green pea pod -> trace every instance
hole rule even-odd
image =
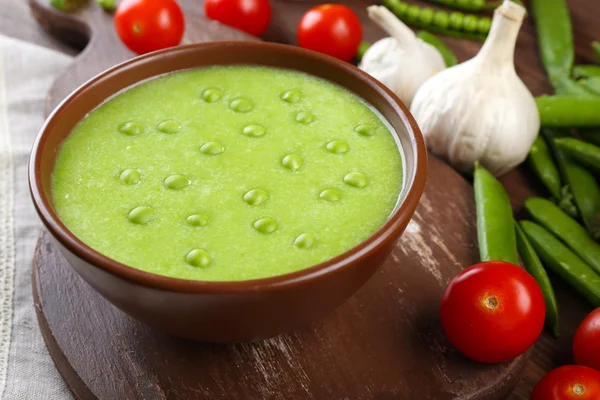
[[[596,307],[600,306],[600,276],[588,265],[568,248],[550,232],[534,222],[528,221],[521,221],[520,225],[530,241],[534,249],[546,267],[550,269],[558,275],[586,299],[592,306]]]
[[[556,163],[562,184],[560,196],[558,199],[558,203],[561,209],[571,216],[575,218],[579,216],[579,213],[573,199],[573,197],[566,168],[568,161],[566,156],[561,149],[559,149],[555,143],[555,139],[567,136],[564,132],[546,129],[542,129],[541,134],[545,139],[549,149]]]
[[[425,42],[435,47],[439,52],[443,58],[445,63],[446,67],[451,67],[457,64],[458,60],[452,51],[445,45],[443,41],[436,36],[426,31],[421,30],[415,35]]]
[[[592,47],[594,51],[596,57],[599,62],[600,60],[600,42],[596,41],[595,41],[593,42],[592,43]]]
[[[430,3],[439,4],[439,5],[459,10],[471,12],[480,12],[486,10],[493,9],[501,5],[502,1],[487,2],[484,0],[428,0]]]
[[[600,146],[600,130],[594,129],[579,129],[578,132],[579,135],[584,141]]]
[[[574,63],[574,49],[572,27],[568,7],[565,0],[532,0],[529,2],[536,28],[542,63],[552,82],[562,76],[569,76]]]
[[[364,56],[364,55],[370,47],[371,45],[367,42],[361,42],[358,48],[357,53],[355,57],[357,61],[361,61]]]
[[[399,0],[383,0],[382,4],[396,15],[399,19],[408,24],[431,32],[456,37],[484,41],[491,27],[491,19],[487,17],[481,17],[470,14],[465,14],[458,12],[449,13],[442,10],[434,10],[430,8],[425,8],[414,5],[410,5],[403,1]]]
[[[502,184],[488,171],[476,162],[474,176],[474,187],[476,206],[478,239],[481,261],[500,260],[518,265],[518,259],[513,214],[509,198]]]
[[[589,235],[587,231],[576,221],[563,212],[560,208],[553,203],[545,199],[537,197],[533,197],[525,200],[524,205],[528,213],[532,216],[535,221],[543,226],[563,241],[574,252],[592,267],[596,271],[600,273],[600,244],[596,243]]]
[[[566,128],[579,127],[600,127],[600,97],[585,97],[570,95],[551,96],[543,95],[535,99],[540,116],[540,120],[542,127],[562,127]]]
[[[586,142],[584,141],[569,137],[555,139],[555,142],[559,148],[571,157],[575,161],[594,170],[600,175],[600,147]]]
[[[546,323],[555,338],[559,336],[559,327],[558,323],[559,317],[556,298],[551,282],[537,254],[520,226],[517,222],[515,225],[518,252],[521,258],[524,267],[528,273],[532,275],[539,285],[543,293],[546,305]]]
[[[600,65],[579,65],[572,68],[572,73],[573,77],[577,79],[593,77],[600,77]]]
[[[531,147],[528,158],[532,169],[544,185],[550,192],[555,199],[560,199],[561,195],[561,179],[556,164],[555,164],[547,144],[545,140],[540,136],[538,136]]]

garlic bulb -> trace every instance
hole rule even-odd
[[[384,84],[389,88],[409,107],[414,95],[421,84],[432,76],[445,68],[444,60],[436,48],[416,37],[412,30],[405,25],[384,6],[371,6],[367,8],[369,17],[391,36],[378,41],[369,48],[363,57],[359,67]]]
[[[422,131],[428,146],[433,153],[444,158],[461,171],[472,173],[475,161],[479,162],[495,175],[504,174],[524,160],[540,128],[540,119],[533,96],[517,75],[514,66],[514,53],[517,36],[526,12],[523,7],[508,0],[495,10],[490,33],[479,53],[473,59],[440,72],[422,85],[412,102],[411,111]]]

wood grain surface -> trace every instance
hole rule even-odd
[[[440,268],[457,268],[477,259],[473,224],[472,200],[463,210],[455,212],[465,224],[463,233],[468,232],[468,238],[458,236],[458,240],[453,240],[453,235],[447,236],[445,224],[428,218],[428,209],[423,215],[423,207],[426,203],[422,203],[419,209],[419,215],[422,220],[419,224],[420,228],[426,227],[419,240],[427,245],[417,245],[411,250],[411,237],[407,231],[400,244],[399,249],[410,252],[414,250],[413,261],[399,264],[407,276],[394,276],[386,277],[396,260],[390,258],[380,274],[388,279],[405,279],[412,284],[408,277],[421,267],[435,280]],[[554,367],[572,361],[570,349],[573,333],[578,323],[590,309],[586,304],[560,282],[554,280],[561,316],[561,339],[555,340],[545,333],[534,348],[533,357],[526,367],[520,383],[509,399],[527,399],[532,388],[545,372]],[[0,32],[73,54],[74,50],[67,47],[41,33],[38,27],[24,9],[22,0],[0,0]],[[517,71],[535,95],[551,91],[539,61],[532,23],[528,19],[520,35],[515,56]],[[589,44],[592,38],[600,38],[600,24],[597,17],[600,4],[593,0],[568,0],[571,11],[576,42],[578,63],[594,62]],[[379,273],[371,282],[331,317],[308,328],[307,331],[322,332],[329,325],[334,333],[334,338],[344,344],[343,336],[349,331],[341,329],[339,316],[345,309],[361,311],[365,306],[373,305],[389,307],[398,307],[397,311],[406,309],[397,305],[406,303],[406,299],[400,300],[398,295],[383,299],[380,305],[377,301],[382,298],[375,295],[371,298],[369,292],[381,279]],[[316,1],[280,1],[273,1],[274,10],[273,23],[263,39],[287,43],[294,43],[295,28],[302,12],[309,8]],[[534,194],[543,193],[524,167],[510,173],[502,179],[510,195],[515,209],[520,212],[523,199]],[[440,192],[448,195],[465,197],[460,200],[469,202],[471,187],[452,173],[452,177],[440,182],[438,187],[432,187],[431,178],[427,189],[426,198],[436,198]],[[65,267],[46,237],[42,237],[37,253],[36,266],[41,266],[37,272],[40,277],[58,274],[52,272],[52,268],[44,269],[44,266],[55,265]],[[268,373],[254,382],[257,390],[270,384],[266,377],[279,376],[274,364],[265,365],[259,356],[265,352],[274,352],[277,344],[269,342],[264,343],[263,353],[257,350],[252,355],[257,371],[263,369]],[[151,397],[147,398],[178,398],[178,393],[173,391],[177,382],[171,381],[166,377],[147,376],[148,380],[142,380],[158,390],[155,394],[162,390],[163,396]],[[457,54],[461,61],[469,58],[475,54],[479,47],[479,43],[449,38],[443,38],[446,42]],[[365,39],[372,41],[382,36],[382,32],[365,20],[364,6],[372,2],[364,1],[344,1],[356,9],[365,23]],[[64,332],[69,335],[68,327],[77,327],[77,317],[69,313],[78,309],[81,304],[71,304],[71,308],[57,309],[55,315],[60,324],[65,324]],[[141,342],[145,328],[137,325],[121,314],[122,328],[138,346]],[[146,361],[143,357],[160,357],[153,353],[149,355],[136,352],[140,347],[128,348],[122,346],[117,348],[132,360],[132,365],[143,365]],[[76,282],[79,277],[72,273],[69,280],[54,282],[60,290],[53,295],[64,304],[74,303],[68,300],[70,293],[66,287],[68,281]],[[193,15],[201,15],[202,2],[195,0],[180,0],[189,20],[199,18]],[[403,397],[405,393],[384,392],[374,393],[368,383],[366,389],[372,390],[362,398],[386,399],[391,398],[425,398],[416,393],[411,397]],[[112,311],[108,308],[89,308],[89,315],[97,319]],[[82,363],[89,362],[90,355],[94,346],[90,345],[89,338],[79,339],[84,347],[89,346],[89,353],[81,355]],[[77,289],[83,291],[81,298],[92,298],[96,293],[86,293],[92,290],[83,285],[72,285],[71,290]],[[407,380],[414,380],[418,373],[407,373],[404,366],[399,366],[397,374]],[[90,373],[93,382],[104,373],[105,368],[99,363]],[[367,359],[353,360],[350,366],[344,366],[343,371],[354,368],[354,363],[368,365],[371,360]],[[123,338],[123,332],[111,331],[109,325],[100,328],[118,338]],[[444,230],[433,233],[443,248],[429,235],[429,225]],[[159,337],[154,343],[162,347],[173,338]],[[363,337],[360,346],[369,347],[372,342],[370,337]],[[144,376],[145,372],[134,368],[131,372],[133,377]],[[228,390],[240,383],[228,380],[224,384]],[[402,339],[402,331],[392,330],[388,334],[396,334],[395,340]],[[431,318],[431,309],[428,314],[419,312],[421,321]],[[185,360],[193,356],[180,349],[181,358]],[[430,380],[421,386],[425,390],[436,383]],[[103,343],[106,349],[118,343],[116,338],[114,342]],[[39,278],[36,287],[40,291],[40,283],[50,278]],[[393,257],[410,257],[401,250],[396,250],[403,253]],[[399,314],[392,314],[391,319],[396,322]],[[441,205],[434,210],[443,210],[448,205]],[[359,398],[352,391],[349,399]],[[56,360],[60,363],[61,355],[54,354]],[[289,339],[294,343],[294,337],[305,333],[300,332]],[[443,347],[444,351],[454,353],[451,349]],[[435,325],[417,324],[428,328]],[[355,369],[360,375],[366,371]],[[340,357],[350,350],[344,349]],[[430,163],[440,163],[433,158]],[[448,280],[446,276],[442,275],[442,281]],[[396,291],[402,290],[402,286],[397,286]],[[118,383],[114,382],[106,386],[114,386]],[[157,381],[166,378],[168,382]],[[432,179],[438,174],[431,173]],[[434,172],[438,167],[432,166]],[[44,303],[40,300],[38,307]],[[252,352],[249,347],[247,355]],[[421,3],[415,0],[410,3]],[[89,331],[91,339],[93,331]],[[387,297],[391,295],[384,291]]]

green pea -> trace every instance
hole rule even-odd
[[[434,13],[433,21],[433,25],[439,28],[444,29],[448,28],[449,24],[449,14],[445,12],[441,11],[439,11]]]
[[[299,155],[295,154],[290,154],[285,156],[282,160],[282,165],[286,168],[294,172],[296,171],[302,166],[303,162],[302,158]]]
[[[267,191],[260,189],[254,189],[249,191],[243,196],[243,200],[248,204],[252,206],[256,206],[265,203],[269,198],[269,194]]]
[[[179,174],[175,174],[168,177],[164,180],[164,185],[167,189],[174,190],[179,190],[189,185],[189,180],[184,176]]]
[[[211,259],[210,255],[206,250],[202,249],[193,249],[185,256],[186,263],[193,267],[207,267],[211,263]]]
[[[130,185],[134,185],[139,183],[141,179],[141,175],[139,171],[135,169],[125,169],[120,175],[119,179],[125,183],[125,184]]]
[[[449,16],[449,26],[451,29],[458,30],[462,30],[463,28],[464,14],[463,14],[459,12],[452,12]]]
[[[421,12],[421,8],[419,6],[413,5],[414,6],[409,6],[406,13],[406,17],[408,20],[413,22],[418,20],[419,16]]]
[[[403,16],[407,14],[409,6],[407,3],[400,2],[400,3],[394,5],[392,9],[393,12],[398,16]]]
[[[135,208],[129,212],[128,217],[129,221],[135,224],[142,225],[146,224],[151,221],[154,217],[155,213],[154,208],[145,206],[140,206]]]
[[[157,125],[157,130],[158,130],[163,133],[172,134],[179,132],[181,128],[179,124],[175,121],[171,120],[165,120]]]
[[[466,15],[463,22],[464,28],[465,31],[470,32],[475,32],[477,29],[478,22],[478,18],[476,16],[472,15]]]
[[[306,249],[310,248],[316,243],[317,239],[315,235],[311,233],[305,233],[301,234],[295,239],[294,244],[297,247],[301,249]]]
[[[223,152],[225,150],[224,149],[223,145],[217,142],[207,142],[200,147],[200,152],[207,155],[217,155]]]
[[[251,111],[254,107],[254,103],[252,100],[245,98],[237,98],[233,100],[232,100],[229,105],[230,109],[237,113],[247,113]]]
[[[205,89],[202,93],[201,96],[204,101],[208,103],[213,103],[221,99],[221,98],[223,94],[222,90],[221,90],[217,88],[207,88],[209,89]]]
[[[485,8],[486,4],[485,0],[471,0],[471,7],[473,11],[478,11]]]
[[[471,4],[471,0],[457,0],[454,2],[457,8],[465,9],[469,9]]]
[[[518,260],[514,221],[510,200],[503,186],[494,176],[478,163],[475,164],[474,186],[476,206],[478,239],[481,261],[499,260],[518,265]]]
[[[478,19],[477,28],[478,33],[486,34],[490,32],[492,21],[490,18],[485,17]]]
[[[344,141],[340,140],[335,140],[328,143],[327,142],[326,148],[328,152],[335,154],[342,154],[348,152],[349,148],[348,144]]]
[[[370,136],[374,135],[376,129],[372,126],[367,124],[362,124],[357,126],[354,130],[356,132],[363,136]]]
[[[334,189],[324,189],[319,195],[320,198],[326,201],[331,202],[336,202],[340,200],[341,198],[341,194],[338,190]]]
[[[256,124],[246,126],[243,130],[243,134],[249,137],[259,137],[263,136],[266,132],[266,128],[260,125]]]
[[[299,90],[295,89],[292,89],[281,94],[281,99],[286,102],[289,103],[295,103],[299,102],[302,98],[302,94]]]
[[[201,214],[194,214],[187,217],[186,220],[188,224],[189,225],[195,227],[203,227],[209,224],[209,218],[207,215]]]
[[[302,111],[298,113],[297,114],[295,118],[297,122],[304,124],[308,124],[312,123],[315,119],[315,117],[313,113],[309,111]]]
[[[363,174],[359,172],[351,172],[344,176],[343,181],[350,186],[358,188],[363,188],[367,186],[368,185],[368,181],[367,177]]]
[[[276,221],[272,218],[268,217],[264,218],[263,218],[256,220],[253,224],[253,228],[258,232],[264,234],[271,234],[277,229],[278,225]]]
[[[119,126],[119,131],[124,134],[131,136],[140,135],[143,131],[143,126],[140,124],[136,122],[129,121],[124,123]]]
[[[431,24],[433,20],[434,12],[431,8],[426,8],[421,11],[419,18],[420,23],[426,26],[430,25]]]

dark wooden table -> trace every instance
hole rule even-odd
[[[561,316],[562,333],[560,339],[553,339],[546,332],[537,343],[532,360],[525,371],[522,381],[509,399],[527,399],[535,383],[549,370],[557,366],[572,362],[571,347],[572,335],[578,323],[586,313],[590,311],[590,307],[582,301],[567,287],[555,280],[555,284]],[[28,4],[26,0],[0,0],[0,33],[73,55],[77,54],[80,50],[66,45],[53,38],[43,31],[30,15]],[[595,0],[567,0],[571,11],[576,44],[577,63],[590,63],[595,61],[589,44],[595,38],[600,40],[600,3]],[[535,95],[551,92],[551,88],[543,72],[538,56],[533,25],[530,19],[525,24],[519,37],[515,59],[517,71]],[[265,40],[291,43],[295,41],[295,28],[300,16],[314,1],[271,0],[275,3],[272,25],[264,36]],[[544,193],[524,166],[523,167],[504,176],[502,180],[510,195],[515,209],[520,215],[523,199],[533,195]],[[468,59],[476,53],[480,45],[474,42],[449,38],[443,38],[456,53],[460,61]],[[188,15],[202,15],[202,0],[179,0]],[[382,31],[369,23],[365,28],[365,39],[372,41],[382,36]],[[355,0],[342,2],[360,9],[372,2],[364,0]]]

